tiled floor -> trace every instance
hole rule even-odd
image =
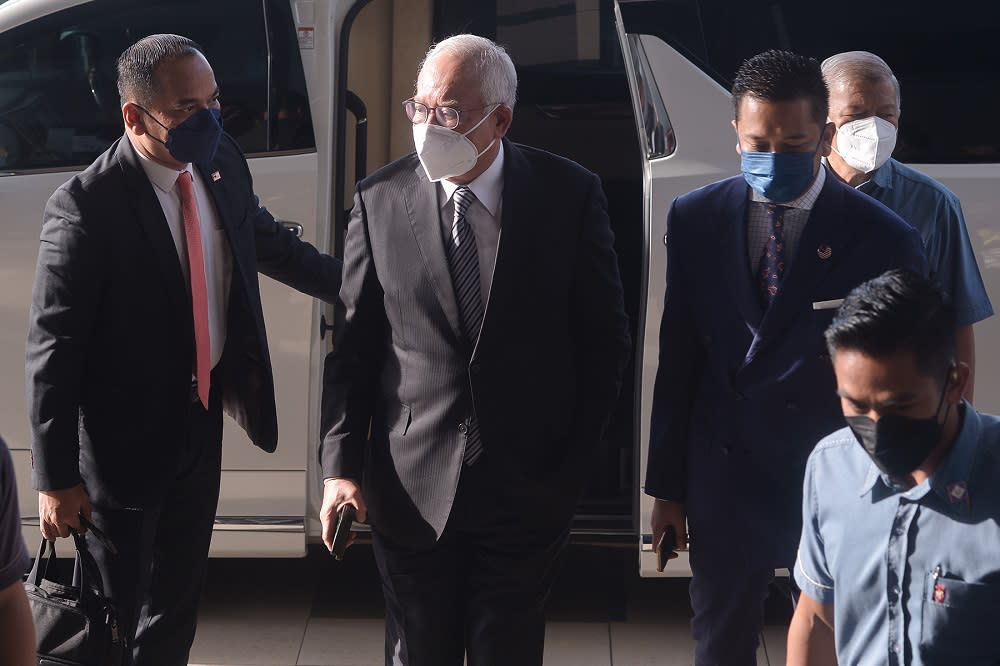
[[[361,543],[350,550],[345,561],[338,564],[318,548],[301,560],[212,560],[198,633],[189,663],[199,666],[382,666],[384,608],[370,547]],[[693,663],[693,643],[689,635],[686,581],[670,579],[640,579],[635,570],[635,559],[631,550],[573,546],[562,574],[554,589],[547,628],[544,664],[556,666],[686,666]],[[770,623],[764,633],[771,665],[784,664],[785,615],[783,603],[769,604]],[[758,664],[768,664],[761,650]]]

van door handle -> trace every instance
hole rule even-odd
[[[304,229],[302,225],[296,222],[284,220],[277,220],[284,228],[289,230],[299,238],[303,236]]]

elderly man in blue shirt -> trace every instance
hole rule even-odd
[[[974,324],[993,315],[993,309],[978,268],[958,197],[937,181],[891,158],[896,142],[901,107],[899,83],[886,61],[867,51],[852,51],[831,56],[820,65],[829,90],[829,117],[837,129],[827,164],[840,179],[881,202],[918,230],[923,240],[932,277],[952,299],[955,304],[958,330],[957,358],[971,368],[966,396],[971,402],[973,395],[975,363]]]
[[[1000,665],[1000,418],[976,412],[962,397],[969,379],[968,365],[956,360],[955,310],[940,291],[921,276],[893,270],[856,288],[846,299],[825,334],[848,427],[822,439],[810,456],[804,481],[803,530],[794,575],[802,593],[788,632],[788,666],[836,663],[856,665]]]

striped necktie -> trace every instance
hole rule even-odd
[[[475,200],[475,194],[467,187],[461,186],[453,193],[454,220],[447,244],[447,255],[457,303],[464,331],[470,350],[475,348],[483,321],[484,311],[481,291],[479,263],[475,237],[465,215],[469,207]],[[466,435],[465,464],[471,465],[479,458],[483,449],[476,417],[472,417],[462,428]]]

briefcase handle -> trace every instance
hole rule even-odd
[[[76,547],[72,587],[79,589],[81,593],[85,590],[102,600],[105,598],[103,580],[95,559],[89,550],[84,536],[71,528],[70,530]],[[44,579],[56,581],[48,575],[50,563],[56,559],[55,542],[43,538],[40,544],[37,557],[25,582],[38,587]]]

